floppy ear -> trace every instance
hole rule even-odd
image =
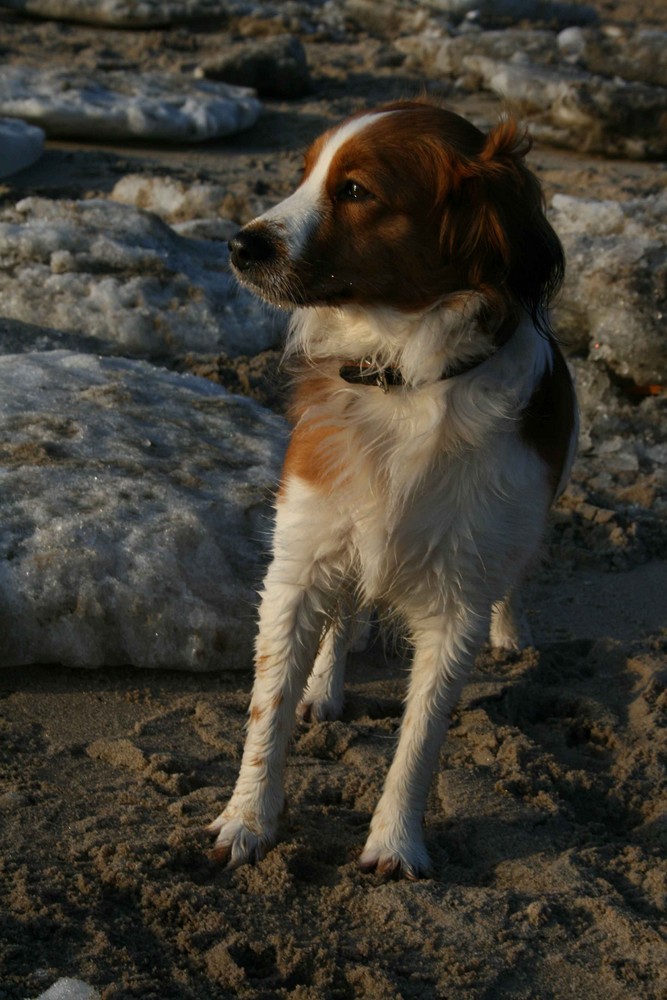
[[[526,129],[520,128],[517,122],[513,117],[507,115],[502,117],[498,123],[487,135],[482,149],[479,155],[479,160],[483,163],[490,164],[492,170],[494,164],[499,165],[505,159],[509,157],[517,161],[523,160],[532,147],[532,140]]]
[[[564,257],[560,241],[544,214],[542,190],[537,178],[525,165],[524,158],[531,147],[531,140],[512,118],[504,118],[486,137],[479,153],[462,161],[459,166],[458,194],[447,206],[442,232],[448,254],[465,262],[469,281],[476,287],[487,285],[509,290],[517,301],[527,309],[538,328],[548,331],[547,308],[562,280],[564,272]]]

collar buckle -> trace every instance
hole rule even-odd
[[[339,368],[339,376],[345,381],[351,384],[372,386],[380,388],[385,395],[390,386],[404,385],[404,380],[399,369],[389,366],[382,368],[377,368],[372,357],[367,356],[357,361],[346,362]]]

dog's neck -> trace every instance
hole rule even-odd
[[[416,387],[459,375],[472,370],[497,351],[511,336],[519,320],[517,313],[507,312],[496,318],[491,313],[486,299],[474,292],[448,300],[418,314],[407,314],[389,308],[353,306],[301,308],[294,313],[286,350],[287,356],[303,356],[316,363],[337,360],[340,376],[347,382],[379,387],[386,391],[390,386],[407,385]]]
[[[357,360],[346,362],[339,368],[339,377],[349,384],[380,388],[384,394],[393,387],[406,385],[406,381],[400,368],[393,366],[378,367],[372,357],[368,356]],[[453,365],[448,366],[439,376],[439,381],[455,378],[471,371],[487,360],[490,354],[484,354],[479,357]]]

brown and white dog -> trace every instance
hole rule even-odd
[[[286,352],[298,363],[293,408],[294,425],[277,500],[273,558],[264,583],[256,648],[256,674],[241,770],[230,802],[209,828],[217,836],[213,854],[233,867],[262,857],[275,841],[283,805],[286,750],[297,712],[314,720],[333,719],[341,713],[345,659],[359,608],[377,605],[390,609],[406,624],[415,651],[399,741],[360,861],[362,869],[418,877],[430,869],[421,826],[428,790],[448,721],[480,644],[489,634],[495,647],[518,645],[511,595],[539,545],[549,506],[568,476],[576,441],[576,403],[568,370],[551,333],[545,310],[562,277],[564,264],[560,242],[544,216],[540,185],[523,161],[530,144],[512,120],[504,120],[487,135],[462,118],[427,101],[395,102],[353,117],[325,133],[307,152],[302,183],[291,196],[243,228],[230,243],[232,265],[240,281],[270,303],[294,310]]]

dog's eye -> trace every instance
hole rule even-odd
[[[369,191],[356,181],[352,180],[348,180],[340,187],[336,193],[337,200],[356,201],[362,201],[370,199],[372,195]]]

